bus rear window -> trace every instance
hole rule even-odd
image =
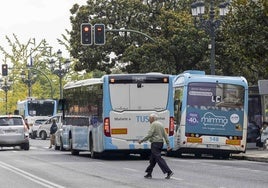
[[[166,109],[166,108],[168,101],[168,94],[169,90],[168,89],[169,85],[165,83],[149,83],[140,82],[136,83],[129,83],[109,84],[110,92],[110,97],[111,103],[113,110],[117,111],[132,110],[153,110],[160,111]]]

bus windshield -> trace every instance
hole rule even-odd
[[[27,106],[28,104],[28,114],[31,116],[50,116],[54,115],[54,111],[55,101],[49,101],[35,100],[31,100],[33,101],[28,101]]]

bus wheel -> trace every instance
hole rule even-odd
[[[70,150],[72,155],[79,155],[79,151],[74,149],[73,149],[72,145],[73,147],[72,140],[72,139],[69,140],[70,146]]]
[[[92,136],[90,136],[90,156],[92,159],[96,158],[96,153],[94,152],[94,148]]]

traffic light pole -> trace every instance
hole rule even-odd
[[[142,35],[146,37],[155,43],[157,43],[157,41],[153,39],[153,38],[146,34],[136,30],[126,29],[106,29],[106,31],[115,32],[128,32],[137,33]]]
[[[89,23],[82,23],[81,26],[81,44],[86,46],[95,44],[96,45],[104,45],[105,43],[106,31],[109,32],[128,32],[137,33],[142,35],[146,37],[152,41],[152,42],[157,43],[153,38],[146,34],[136,30],[128,29],[106,29],[104,24],[96,24],[93,26]],[[94,38],[94,43],[93,41]]]

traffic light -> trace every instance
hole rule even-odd
[[[94,41],[95,45],[104,45],[105,43],[105,25],[103,24],[95,24],[94,27]]]
[[[8,65],[6,64],[2,64],[2,76],[7,76],[8,74]]]
[[[92,45],[92,29],[91,24],[87,23],[82,23],[81,26],[81,44],[84,45]]]

